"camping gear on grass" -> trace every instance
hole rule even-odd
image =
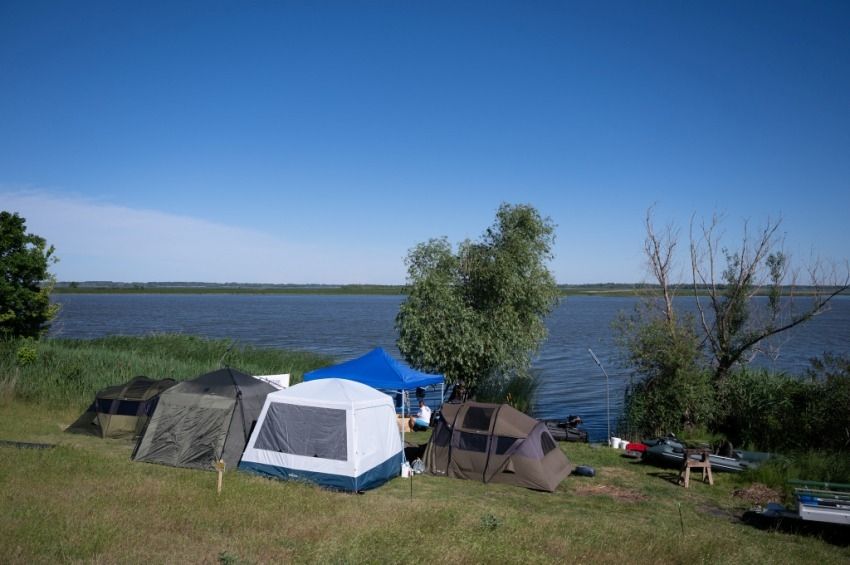
[[[180,467],[214,470],[216,461],[223,460],[227,469],[235,468],[246,445],[252,428],[257,420],[267,395],[277,390],[274,386],[231,368],[224,368],[175,385],[161,394],[156,408],[136,446],[132,458],[136,461],[150,462]]]
[[[595,470],[592,466],[581,465],[575,468],[572,474],[578,476],[591,477],[595,477]]]
[[[341,379],[319,379],[268,395],[239,466],[240,469],[275,478],[302,480],[337,489],[357,492],[373,488],[400,474],[404,458],[392,398],[362,383]]]
[[[642,459],[648,462],[670,467],[681,467],[685,449],[682,444],[671,437],[667,437],[643,442],[648,446]],[[712,471],[741,472],[745,470],[758,467],[760,463],[772,456],[768,453],[734,450],[731,458],[713,454],[709,455]]]
[[[553,492],[572,469],[566,456],[558,447],[545,424],[507,405],[468,402],[461,404],[445,404],[442,409],[443,417],[437,422],[425,453],[426,470],[431,474],[489,482],[510,484],[540,490]]]
[[[153,380],[143,376],[138,376],[125,383],[107,387],[97,392],[94,400],[87,410],[64,431],[72,433],[96,435],[103,438],[119,438],[134,439],[141,434],[157,403],[160,394],[177,383],[172,379]]]

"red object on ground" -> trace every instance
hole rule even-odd
[[[627,444],[626,449],[628,451],[637,451],[642,453],[646,451],[647,447],[645,444],[639,443],[635,443],[631,442]]]

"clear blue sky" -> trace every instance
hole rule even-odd
[[[725,213],[732,231],[746,218],[757,224],[781,215],[790,251],[798,257],[812,250],[841,261],[850,254],[850,2],[183,2],[63,1],[1,0],[0,13],[0,208],[22,212],[31,229],[55,243],[61,261],[54,269],[61,280],[191,280],[296,283],[400,283],[405,279],[403,256],[415,243],[443,234],[455,242],[482,234],[501,202],[533,204],[558,225],[553,271],[560,283],[629,282],[645,279],[642,249],[644,211],[655,202],[659,222],[675,221],[685,229],[692,214]]]

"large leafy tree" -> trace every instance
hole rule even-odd
[[[532,206],[503,204],[499,209],[494,223],[478,241],[467,240],[459,244],[456,253],[446,238],[432,239],[411,249],[407,257],[409,293],[396,318],[396,326],[399,332],[398,347],[409,363],[422,370],[444,373],[449,382],[464,384],[471,392],[485,381],[527,375],[532,357],[547,334],[544,319],[558,301],[558,288],[546,262],[552,259],[551,251],[554,240],[554,225]]]
[[[16,213],[1,211],[0,216],[0,338],[29,337],[39,337],[47,328],[49,322],[55,315],[59,307],[50,304],[49,295],[53,280],[47,268],[56,262],[53,246],[48,246],[44,238],[26,232],[26,220]]]

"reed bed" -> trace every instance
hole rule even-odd
[[[250,374],[268,374],[291,373],[291,383],[300,382],[303,373],[331,363],[330,357],[307,352],[258,348],[234,343],[227,340],[214,340],[179,334],[157,334],[140,337],[114,336],[92,340],[50,339],[39,341],[19,340],[0,343],[0,394],[29,402],[45,403],[52,406],[79,406],[90,402],[95,392],[103,387],[124,382],[135,376],[142,375],[154,378],[190,379],[225,365]]]

